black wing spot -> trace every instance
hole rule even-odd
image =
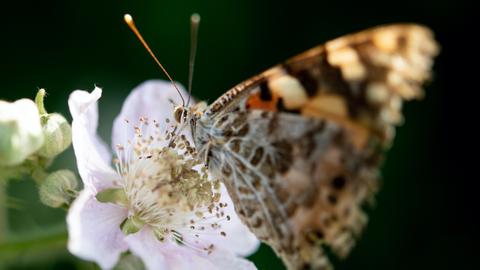
[[[311,97],[315,95],[316,95],[318,87],[318,83],[316,79],[312,76],[308,70],[302,70],[296,74],[294,74],[300,82],[306,91],[308,96]]]
[[[293,147],[289,142],[285,140],[280,140],[282,141],[273,142],[272,145],[276,150],[276,158],[275,158],[277,170],[282,174],[287,172],[288,171],[292,164],[293,159],[292,154]]]
[[[262,223],[263,223],[262,219],[261,219],[257,217],[254,222],[251,226],[254,228],[258,228],[261,227]]]
[[[305,262],[301,268],[301,270],[311,270],[314,268],[310,265],[312,264],[306,263]]]
[[[332,179],[332,185],[336,190],[340,190],[343,189],[346,183],[346,178],[344,176],[340,175]]]
[[[330,204],[335,205],[337,202],[337,197],[335,195],[331,194],[329,194],[327,198]]]
[[[262,158],[264,153],[264,151],[263,147],[260,146],[256,148],[254,154],[251,159],[250,162],[251,164],[255,166],[258,165],[258,164]]]
[[[266,81],[263,81],[260,85],[260,95],[259,95],[261,100],[264,101],[271,101],[272,99],[272,95],[268,85]]]
[[[245,123],[235,134],[235,136],[243,137],[247,135],[249,131],[249,127],[248,123]]]
[[[324,232],[323,234],[322,230],[318,229],[315,231],[315,236],[318,237],[316,238],[320,240],[324,238]]]
[[[232,167],[231,169],[230,165],[226,164],[224,164],[222,168],[222,170],[221,168],[223,174],[228,177],[230,176],[232,172]]]
[[[231,150],[232,151],[236,153],[238,153],[240,150],[240,144],[241,144],[240,140],[236,139],[234,139],[230,141],[229,146]]]

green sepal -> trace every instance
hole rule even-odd
[[[134,255],[130,252],[124,252],[121,256],[121,257],[117,264],[114,268],[113,270],[145,270],[146,268],[142,260],[138,257]]]
[[[99,202],[106,203],[112,203],[122,205],[126,205],[127,203],[127,197],[125,192],[124,189],[120,188],[114,188],[110,189],[107,189],[97,193],[96,198]]]
[[[120,228],[125,235],[127,235],[135,233],[141,230],[145,223],[137,217],[135,216],[131,216],[127,218],[120,224]]]

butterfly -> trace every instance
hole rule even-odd
[[[272,247],[289,269],[332,269],[324,250],[325,245],[338,257],[346,258],[367,223],[367,217],[361,207],[372,202],[378,188],[379,172],[385,151],[392,145],[396,128],[403,120],[401,111],[403,102],[423,97],[422,84],[430,78],[433,59],[440,50],[430,29],[414,24],[394,24],[374,28],[338,38],[304,52],[235,86],[209,105],[203,102],[190,106],[178,106],[174,113],[177,122],[190,126],[197,155],[204,160],[211,175],[223,181],[234,203],[236,211],[242,220],[258,238]]]
[[[375,28],[336,39],[302,53],[235,86],[210,105],[203,104],[191,107],[189,120],[197,152],[204,157],[210,173],[224,182],[235,205],[236,212],[257,237],[272,247],[290,269],[330,269],[331,265],[322,247],[327,245],[340,259],[347,256],[367,223],[367,217],[361,206],[371,201],[378,188],[379,170],[385,150],[391,146],[397,125],[402,123],[402,102],[423,97],[422,83],[430,78],[433,57],[440,51],[431,31],[423,26],[412,24],[395,24]]]

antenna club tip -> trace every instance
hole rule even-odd
[[[200,15],[197,13],[193,13],[191,16],[191,21],[194,23],[199,23],[201,18],[200,19]]]
[[[125,14],[124,17],[125,22],[129,23],[133,22],[133,19],[131,15],[129,14]]]

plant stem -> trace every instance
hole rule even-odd
[[[56,253],[66,253],[65,248],[67,240],[67,234],[64,228],[60,228],[60,230],[56,229],[50,232],[40,234],[42,235],[34,234],[27,238],[20,239],[16,241],[8,241],[0,244],[0,262],[7,263],[14,261],[21,257],[25,263],[32,263],[44,260],[52,256]]]
[[[6,182],[1,179],[0,180],[0,244],[4,242],[6,238],[7,230],[7,224],[8,226],[7,219],[7,201],[6,196],[7,198],[6,189]]]

